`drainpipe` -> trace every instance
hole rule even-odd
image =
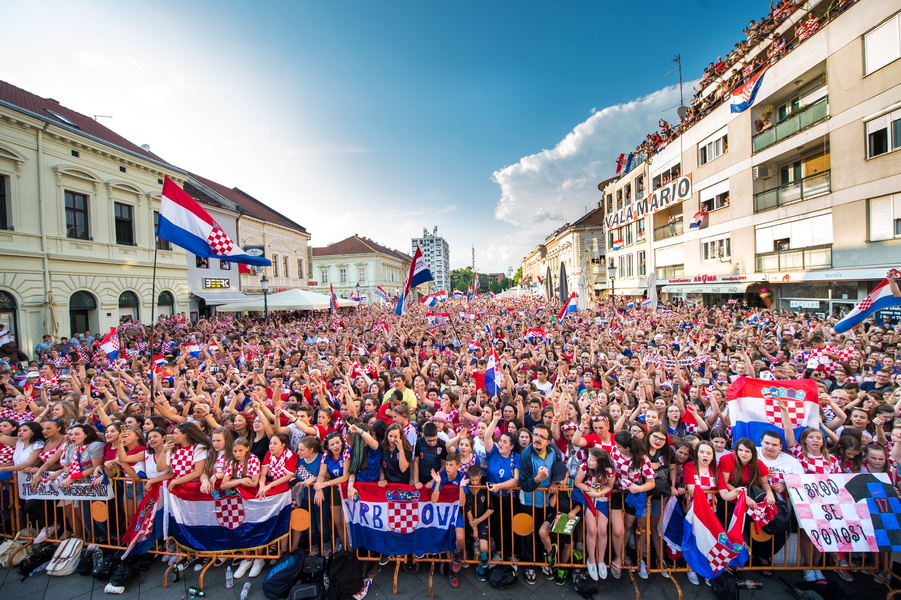
[[[43,132],[49,126],[49,122],[44,128],[37,131],[37,185],[39,208],[39,221],[41,244],[42,265],[43,277],[43,304],[50,304],[49,309],[52,313],[53,309],[51,302],[52,297],[49,268],[49,262],[47,236],[45,220],[45,195],[43,183],[44,167],[43,142]],[[56,323],[57,331],[52,333],[51,335],[58,333],[59,325],[60,324]],[[46,311],[43,317],[46,318]]]

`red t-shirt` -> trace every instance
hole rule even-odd
[[[724,490],[728,489],[726,483],[730,478],[736,467],[734,451],[733,453],[722,456],[717,467],[719,489]],[[749,465],[742,466],[742,477],[741,482],[742,486],[750,483],[755,484],[757,482],[750,482],[750,469]],[[764,463],[758,460],[758,479],[761,477],[767,477],[769,473],[768,469]]]

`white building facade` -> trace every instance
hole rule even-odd
[[[419,246],[434,278],[434,282],[430,285],[430,289],[451,292],[450,283],[449,245],[446,240],[438,235],[436,226],[431,234],[427,229],[423,229],[422,237],[412,239],[411,246],[411,255],[415,254],[417,246]]]

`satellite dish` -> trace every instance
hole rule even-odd
[[[677,115],[679,116],[680,120],[684,120],[686,115],[687,115],[688,109],[687,107],[683,106],[679,106],[677,109]]]

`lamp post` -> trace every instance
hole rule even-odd
[[[612,302],[615,309],[615,283],[616,267],[613,259],[608,257],[607,272],[611,287],[611,294]]]
[[[268,288],[269,280],[264,273],[260,281],[261,288],[264,296],[264,318],[268,320]]]

